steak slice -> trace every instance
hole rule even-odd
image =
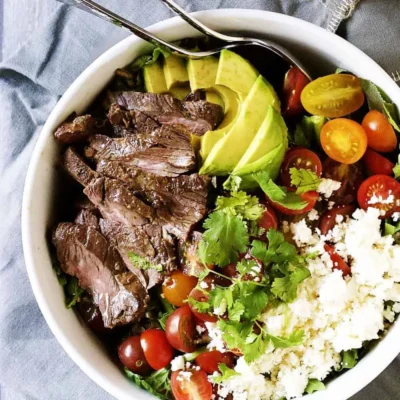
[[[102,233],[118,250],[125,263],[129,270],[136,274],[144,285],[149,289],[159,283],[163,278],[164,274],[177,268],[177,263],[174,244],[171,238],[164,234],[162,228],[156,225],[146,225],[139,227],[131,227],[112,221],[100,219],[100,228]],[[163,271],[159,271],[152,269],[143,270],[133,264],[129,257],[130,252],[146,259],[155,266],[162,265]]]
[[[132,190],[140,192],[143,197],[154,207],[158,220],[159,224],[163,225],[169,232],[184,240],[192,229],[193,225],[200,221],[207,213],[207,199],[210,183],[210,178],[206,176],[200,176],[197,174],[187,175],[183,175],[176,177],[161,177],[141,170],[141,169],[122,163],[101,160],[97,165],[97,172],[108,177],[117,179],[121,181]]]
[[[74,222],[77,224],[89,226],[95,228],[93,229],[99,230],[99,218],[94,211],[87,209],[81,209],[75,218]]]
[[[194,170],[196,161],[195,153],[191,145],[190,140],[186,133],[175,130],[169,127],[161,127],[150,134],[144,134],[128,135],[122,138],[112,138],[102,135],[96,135],[90,138],[89,143],[85,150],[85,156],[96,160],[121,161],[129,165],[138,167],[149,172],[162,176],[176,176]]]
[[[115,220],[130,226],[142,225],[147,224],[155,218],[155,213],[153,209],[138,198],[125,186],[118,180],[101,177],[98,173],[92,170],[72,148],[68,148],[64,156],[64,167],[70,175],[85,187],[84,192],[88,198],[99,210],[104,218]]]
[[[108,114],[108,118],[111,124],[126,128],[122,132],[127,133],[125,134],[140,133],[149,134],[161,126],[157,122],[144,113],[136,110],[125,110],[121,108],[117,103],[113,103],[110,108]]]
[[[97,206],[103,217],[129,226],[144,225],[150,223],[155,217],[155,213],[152,207],[149,206],[136,197],[129,189],[120,182],[116,180],[103,177],[100,177],[90,183],[84,190],[84,192],[92,203]]]
[[[85,115],[77,117],[71,122],[66,122],[60,125],[54,134],[55,137],[59,142],[67,144],[81,142],[87,139],[95,126],[95,119],[90,115]]]
[[[167,94],[144,93],[131,91],[115,92],[113,95],[119,105],[128,110],[136,110],[144,113],[156,121],[161,124],[182,126],[191,133],[198,135],[202,135],[206,132],[215,129],[222,119],[224,114],[221,106],[201,100],[196,102],[191,101],[187,102],[178,100]]]
[[[112,328],[118,325],[124,325],[139,320],[145,313],[149,299],[147,291],[136,275],[127,270],[124,263],[116,249],[110,245],[101,233],[89,226],[70,223],[60,223],[53,235],[53,242],[57,250],[57,257],[65,273],[77,277],[79,281],[79,285],[93,296],[94,303],[98,305],[102,316],[105,327]]]

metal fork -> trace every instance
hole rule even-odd
[[[224,49],[233,49],[244,46],[255,45],[273,52],[290,64],[299,68],[310,79],[310,75],[304,66],[293,54],[283,47],[276,43],[270,41],[254,38],[238,37],[225,35],[211,29],[184,11],[181,7],[171,0],[160,0],[164,3],[187,22],[198,30],[204,34],[218,39],[224,43],[220,46],[212,50],[194,52],[180,47],[174,44],[164,40],[131,22],[102,6],[92,0],[59,0],[66,4],[75,6],[87,12],[89,12],[110,22],[118,26],[126,28],[137,36],[154,45],[171,51],[175,54],[187,58],[192,58],[196,59],[220,53]]]

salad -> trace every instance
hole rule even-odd
[[[68,213],[54,231],[55,269],[67,296],[67,307],[74,307],[88,326],[99,336],[129,379],[158,398],[175,400],[248,399],[290,399],[324,389],[329,380],[355,366],[373,343],[382,338],[400,311],[400,168],[397,162],[400,118],[396,106],[375,83],[342,70],[311,81],[294,66],[287,70],[283,81],[271,85],[246,58],[225,49],[219,56],[187,61],[156,48],[152,54],[140,57],[125,69],[117,70],[115,79],[84,116],[72,116],[54,132],[56,139],[66,147],[61,163],[71,178],[66,179]]]

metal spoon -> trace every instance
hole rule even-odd
[[[306,76],[310,78],[309,74],[300,61],[292,54],[280,45],[270,41],[255,38],[237,37],[225,35],[215,31],[209,28],[184,11],[181,7],[171,0],[160,0],[164,3],[187,22],[201,32],[218,39],[226,43],[216,48],[206,51],[200,51],[196,52],[187,50],[164,40],[120,16],[91,0],[59,0],[66,4],[75,6],[87,12],[91,13],[108,21],[118,26],[126,28],[137,36],[154,45],[171,51],[175,54],[188,58],[200,58],[220,53],[224,49],[232,49],[244,46],[255,45],[270,50],[289,63],[299,68]]]

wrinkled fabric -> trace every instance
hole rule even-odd
[[[1,184],[0,208],[2,227],[0,231],[0,345],[0,400],[54,399],[58,400],[83,399],[103,400],[112,398],[90,380],[71,360],[52,335],[39,310],[30,287],[24,264],[21,240],[20,222],[22,194],[25,176],[31,154],[43,124],[61,95],[83,70],[100,54],[127,35],[126,31],[81,11],[60,4],[42,31],[36,33],[28,43],[12,58],[0,64],[0,178]],[[349,17],[339,27],[339,33],[364,51],[384,67],[389,73],[400,69],[400,62],[396,45],[400,40],[400,32],[398,0],[361,0],[354,10],[345,4],[354,5],[358,1],[348,0],[201,0],[180,0],[180,4],[190,11],[219,8],[242,8],[263,9],[293,15],[332,30],[342,18]],[[172,16],[171,12],[157,0],[147,0],[145,7],[143,0],[103,0],[103,4],[122,14],[141,26],[147,26]],[[397,399],[400,388],[399,376],[400,364],[398,358],[384,373],[353,399]]]

